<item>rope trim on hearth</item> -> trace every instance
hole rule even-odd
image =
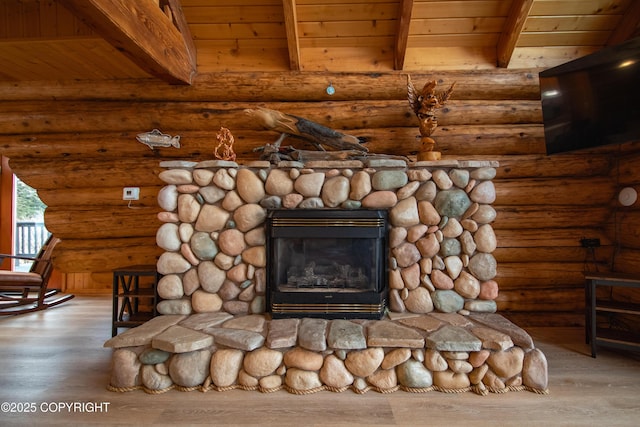
[[[246,391],[258,391],[262,393],[271,393],[279,391],[283,389],[292,394],[301,395],[308,395],[323,391],[327,391],[337,393],[341,393],[350,389],[357,394],[364,394],[372,390],[382,394],[389,394],[400,390],[411,393],[424,393],[432,391],[436,391],[444,393],[463,393],[471,391],[476,394],[484,396],[490,393],[499,394],[503,394],[512,391],[527,391],[542,395],[547,395],[550,393],[548,389],[538,389],[523,385],[517,386],[508,386],[503,388],[489,387],[481,383],[467,387],[458,389],[449,389],[437,386],[433,386],[421,388],[416,388],[399,385],[387,389],[383,389],[375,386],[367,386],[363,388],[358,388],[354,386],[335,387],[324,385],[310,389],[304,390],[298,390],[285,385],[270,388],[266,388],[259,386],[250,386],[237,384],[223,387],[213,385],[209,381],[205,381],[204,385],[187,387],[174,384],[168,387],[161,389],[150,389],[143,385],[132,386],[128,387],[117,387],[110,385],[106,387],[108,391],[123,393],[142,389],[145,393],[155,395],[165,393],[173,389],[183,392],[189,392],[197,390],[203,392],[213,391],[221,392],[239,389]]]

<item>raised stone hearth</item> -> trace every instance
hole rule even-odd
[[[439,390],[445,392],[474,391],[480,394],[526,389],[543,393],[547,391],[547,362],[526,332],[496,313],[498,292],[497,263],[492,254],[498,244],[491,224],[495,218],[495,162],[451,161],[409,163],[397,160],[373,159],[365,161],[282,162],[275,167],[266,162],[254,162],[241,166],[233,162],[163,162],[160,178],[167,184],[158,195],[162,225],[157,234],[158,245],[165,250],[158,261],[160,302],[157,307],[161,316],[109,340],[104,346],[114,348],[111,390],[126,391],[140,388],[155,392],[173,389],[225,390],[234,388],[268,391],[284,388],[293,393],[304,394],[321,390],[363,392],[372,389],[382,392]],[[302,318],[272,318],[267,305],[267,260],[265,222],[269,209],[328,209],[387,209],[389,258],[384,261],[388,274],[388,307],[382,320]]]
[[[156,318],[137,328],[125,332],[109,340],[104,346],[115,348],[110,388],[116,391],[127,391],[141,388],[154,393],[173,389],[202,391],[240,389],[270,392],[283,388],[295,394],[306,394],[323,390],[365,392],[372,390],[385,393],[400,390],[411,392],[437,391],[448,392],[474,391],[479,394],[524,389],[544,394],[547,389],[547,365],[545,357],[525,332],[498,314],[476,314],[465,316],[454,313],[407,314],[380,321],[328,320],[311,318],[270,320],[266,315],[235,316],[219,312],[190,315],[167,315]]]

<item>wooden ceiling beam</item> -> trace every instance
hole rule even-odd
[[[302,70],[300,52],[300,42],[299,38],[297,14],[296,0],[283,0],[284,17],[287,41],[289,55],[290,69],[293,71],[298,71]]]
[[[180,0],[162,0],[170,10],[174,24],[182,36],[191,63],[196,67],[197,62],[196,49],[191,32],[183,12]]]
[[[504,28],[499,38],[496,49],[497,57],[497,63],[498,67],[506,68],[509,64],[519,37],[532,6],[534,0],[514,0],[509,11]]]
[[[197,71],[193,42],[185,39],[191,35],[184,32],[184,27],[180,31],[158,6],[152,2],[145,2],[122,0],[57,0],[92,28],[102,37],[141,68],[149,73],[170,83],[179,84],[190,84]],[[169,4],[175,23],[185,22],[178,0],[171,0]]]
[[[639,35],[640,31],[639,27],[640,25],[640,2],[634,0],[629,6],[625,12],[620,22],[612,32],[606,44],[609,45],[615,45],[623,42],[635,36]]]
[[[408,41],[409,31],[413,8],[413,0],[401,0],[400,2],[398,16],[398,21],[396,33],[394,57],[394,70],[403,70]]]

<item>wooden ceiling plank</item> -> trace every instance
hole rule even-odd
[[[16,38],[25,37],[24,30],[22,24],[23,15],[22,8],[22,4],[18,4],[14,2],[2,3],[3,8],[2,21],[2,38]]]
[[[365,21],[341,21],[319,22],[299,22],[299,29],[302,38],[311,37],[332,37],[355,36],[359,37],[380,36],[392,36],[396,34],[397,26],[397,19],[391,20]]]
[[[532,0],[513,0],[504,28],[500,35],[497,46],[497,66],[503,68],[507,68],[512,56],[519,37],[521,33],[534,1]]]
[[[196,45],[199,53],[199,60],[198,69],[199,73],[224,72],[244,72],[267,71],[289,71],[289,66],[288,53],[284,40],[281,47],[274,46],[270,47],[260,46],[256,47],[254,43],[246,43],[246,46],[225,46],[219,45],[209,40],[196,40]]]
[[[397,16],[397,3],[391,2],[376,4],[369,3],[351,4],[346,1],[339,4],[330,5],[326,4],[302,5],[298,5],[298,18],[300,22],[319,21],[326,22],[330,21],[359,20],[382,20],[395,19]]]
[[[40,12],[39,14],[40,4],[38,3],[23,3],[23,13],[24,19],[23,26],[25,34],[40,34],[41,23],[40,22]]]
[[[575,15],[573,16],[529,16],[526,22],[522,32],[541,32],[564,31],[611,31],[619,25],[620,20],[620,16],[614,15]]]
[[[280,38],[285,39],[286,35],[283,23],[227,23],[223,24],[215,23],[209,24],[190,24],[190,29],[194,39],[199,40],[228,39],[246,39],[269,38]]]
[[[416,48],[445,47],[458,48],[483,48],[491,47],[494,51],[495,58],[495,49],[498,39],[498,33],[487,33],[485,34],[451,34],[441,35],[437,34],[431,35],[409,35],[409,48]]]
[[[188,22],[192,24],[227,23],[252,22],[282,22],[282,5],[269,5],[257,7],[239,4],[234,6],[222,6],[218,5],[200,6],[182,6]]]
[[[495,63],[495,44],[494,46],[482,48],[446,47],[433,47],[419,48],[409,47],[407,51],[407,56],[405,62],[405,71],[442,70],[496,70]]]
[[[447,18],[425,19],[412,19],[410,35],[429,34],[450,34],[473,33],[498,33],[502,31],[506,18],[504,17],[482,17],[478,18]]]
[[[380,37],[346,37],[324,38],[303,38],[300,43],[301,48],[320,48],[325,47],[329,48],[340,47],[369,47],[387,49],[391,48],[394,41],[393,36],[382,36]]]
[[[199,60],[201,64],[204,60],[204,56],[206,53],[202,49],[220,48],[236,50],[237,51],[243,49],[251,49],[255,50],[260,49],[287,49],[287,40],[278,38],[273,39],[265,38],[260,38],[258,39],[224,39],[196,40],[196,45],[200,53]]]
[[[623,5],[629,2],[634,2],[637,0],[544,0],[536,0],[531,12],[531,16],[546,15],[550,16],[573,15],[593,15],[618,14],[622,13]]]
[[[79,47],[79,55],[87,55],[87,51],[91,56],[91,67],[100,70],[95,72],[103,73],[109,76],[118,76],[117,78],[125,78],[129,77],[148,78],[151,76],[127,58],[119,55],[113,46],[105,40],[96,36],[91,38],[87,37],[77,42],[85,48]],[[63,45],[63,50],[68,50]]]
[[[296,0],[283,0],[284,19],[286,32],[290,66],[292,71],[299,71],[302,69],[300,53],[300,41],[298,29],[298,24]]]
[[[345,0],[298,0],[298,5],[312,5],[321,3],[325,5],[338,4],[346,4]],[[362,4],[383,3],[389,3],[394,0],[349,0],[348,3],[351,4]]]
[[[502,0],[488,0],[458,1],[447,0],[445,1],[416,1],[413,13],[414,19],[443,18],[478,17],[507,16],[509,9],[510,2]]]
[[[640,18],[640,1],[634,1],[629,6],[625,12],[620,23],[619,24],[612,33],[607,41],[606,45],[615,45],[625,41],[639,34]]]
[[[510,65],[512,69],[529,67],[534,68],[548,68],[563,64],[574,59],[593,53],[599,49],[595,46],[554,46],[550,47],[517,47]]]
[[[408,42],[409,30],[413,8],[413,0],[400,0],[398,15],[397,26],[394,50],[394,70],[402,70],[404,67],[405,56]]]
[[[523,32],[518,43],[518,47],[540,47],[563,46],[602,46],[605,44],[609,34],[607,31],[569,31],[567,32],[558,31],[554,32]]]
[[[77,38],[62,38],[50,40],[32,39],[5,41],[0,41],[0,58],[11,58],[11,67],[3,67],[3,75],[10,76],[12,80],[88,80],[122,78],[147,78],[151,77],[128,59],[117,52],[113,46],[101,38],[96,36]]]
[[[77,16],[82,19],[106,40],[144,70],[155,76],[171,83],[180,84],[190,84],[197,71],[196,63],[190,59],[196,55],[188,51],[184,37],[167,17],[162,10],[151,2],[131,2],[124,0],[58,0]]]
[[[365,72],[371,72],[392,71],[393,63],[392,52],[378,47],[370,47],[356,46],[358,47],[312,48],[304,48],[302,52],[306,71],[339,72],[337,73],[349,72],[353,70],[361,70]],[[338,93],[342,90],[340,85],[333,81],[333,85]]]

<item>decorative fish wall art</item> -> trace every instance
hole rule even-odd
[[[141,133],[137,134],[136,139],[140,142],[146,145],[153,150],[157,147],[171,147],[180,148],[180,135],[173,136],[163,133],[157,129],[153,129],[153,130],[149,132]]]

